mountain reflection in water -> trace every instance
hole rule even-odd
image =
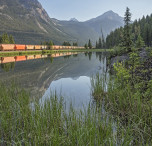
[[[65,98],[66,100],[74,102],[76,106],[80,107],[80,106],[88,104],[90,100],[90,89],[91,87],[90,78],[98,73],[101,74],[106,72],[106,57],[105,53],[93,53],[84,53],[62,56],[64,57],[56,57],[57,55],[53,57],[48,56],[45,58],[40,58],[36,59],[37,57],[32,58],[32,56],[28,56],[25,61],[18,61],[13,64],[4,66],[5,64],[1,64],[0,71],[0,80],[7,84],[13,81],[19,86],[31,92],[31,97],[36,98],[40,98],[42,103],[46,98],[50,97],[50,93],[56,91],[59,96],[60,92]]]

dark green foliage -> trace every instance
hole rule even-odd
[[[105,84],[107,84],[107,78],[97,75],[93,81],[92,87],[93,89],[93,94],[94,98],[98,103],[100,100],[104,100],[105,106],[106,111],[114,117],[117,122],[120,121],[120,127],[117,127],[117,133],[122,127],[126,129],[124,135],[128,137],[132,137],[131,143],[126,145],[152,145],[152,89],[152,57],[148,57],[147,59],[143,60],[139,57],[139,50],[134,51],[129,54],[129,59],[127,63],[123,62],[114,64],[115,73],[108,82],[108,88],[105,92]]]
[[[127,6],[124,19],[125,24],[123,32],[123,38],[122,42],[123,46],[127,51],[131,51],[132,42],[131,35],[131,30],[130,26],[131,20],[131,15],[130,10]]]
[[[12,35],[10,35],[9,38],[9,43],[11,44],[15,44],[15,43],[14,39]]]
[[[41,42],[41,45],[46,45],[53,46],[54,44],[55,43],[51,40],[49,41],[47,41]]]
[[[114,31],[113,31],[107,36],[106,41],[106,46],[107,48],[111,48],[115,46],[119,46],[117,45],[123,46],[122,41],[121,41],[123,38],[123,27],[122,27],[118,29],[117,29]]]
[[[98,46],[101,50],[102,47],[102,44],[101,37],[100,36]]]
[[[92,44],[90,39],[89,38],[88,47],[90,49],[92,49]]]
[[[13,62],[9,63],[1,64],[1,68],[6,72],[9,72],[12,68],[13,70],[15,66],[15,62]]]
[[[139,34],[136,42],[136,48],[141,48],[145,46],[144,42],[141,36]]]
[[[133,44],[137,45],[137,40],[139,41],[138,39],[140,39],[140,43],[143,40],[144,44],[149,47],[150,46],[152,46],[152,26],[151,28],[152,24],[152,15],[148,16],[147,15],[145,19],[144,15],[143,18],[138,20],[138,21],[136,20],[131,24],[129,26],[131,30],[130,29],[131,33],[131,37],[130,35],[132,42],[133,40]],[[121,42],[119,41],[122,40],[123,36],[123,32],[125,31],[125,28],[121,28],[123,27],[119,28],[109,34],[106,39],[106,44],[107,48],[111,48],[115,46],[119,46],[117,45],[123,46]],[[141,44],[138,46],[140,47],[141,47],[143,46],[140,46]],[[142,38],[139,38],[140,37]]]
[[[65,46],[71,46],[70,42],[68,42],[64,41],[62,45]]]
[[[99,39],[100,40],[96,41],[96,48],[99,49],[104,49],[106,46],[105,39],[104,41],[104,36],[102,31],[101,29],[102,39],[100,36]]]
[[[76,43],[73,43],[73,46],[78,46],[78,45],[77,41]]]
[[[84,45],[85,49],[88,49],[88,45],[86,44]]]
[[[53,42],[51,40],[49,43],[49,46],[53,46]]]
[[[96,40],[96,47],[94,48],[98,49],[98,42]]]
[[[9,34],[6,33],[2,34],[2,36],[0,36],[0,43],[3,44],[15,44],[15,43],[14,39],[12,35],[7,35]]]

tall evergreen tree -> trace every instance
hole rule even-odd
[[[96,49],[98,49],[98,42],[96,40]]]
[[[88,49],[88,45],[86,44],[84,45],[85,49]]]
[[[53,42],[51,40],[49,43],[50,46],[53,46]]]
[[[125,23],[123,37],[123,44],[124,48],[128,51],[131,51],[132,42],[131,37],[131,30],[130,26],[131,20],[131,15],[130,10],[127,6],[126,10],[124,20]]]
[[[143,45],[145,45],[143,40],[141,36],[139,34],[136,42],[136,46],[137,48],[141,48],[145,46]]]
[[[0,36],[0,45],[2,42],[2,36]]]
[[[102,40],[102,47],[100,48],[105,48],[105,44],[104,35],[102,30],[101,28]]]
[[[99,39],[98,48],[101,49],[102,47],[102,41],[100,36]]]
[[[90,38],[88,44],[89,49],[92,49],[92,44]]]
[[[15,43],[14,39],[12,35],[10,35],[9,38],[9,43],[11,44],[15,44]]]

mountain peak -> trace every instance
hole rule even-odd
[[[71,18],[69,21],[80,22],[75,18]]]
[[[121,17],[119,15],[111,10],[108,11],[101,15],[102,17],[106,17],[110,16],[115,17]],[[99,17],[100,17],[100,16],[99,15]]]
[[[122,23],[123,22],[123,18],[116,13],[111,10],[108,11],[97,17],[89,20],[86,22],[90,21],[89,22],[101,21],[106,19],[109,20],[116,20],[121,22]]]

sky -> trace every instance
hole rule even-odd
[[[152,0],[38,0],[42,5],[43,7],[47,12],[51,18],[55,18],[59,20],[68,20],[72,18],[75,18],[79,20],[80,21],[85,21],[95,17],[99,16],[108,11],[111,10],[123,17],[127,6],[128,7],[129,7],[132,14],[132,20],[142,18],[143,14],[144,16],[152,14]]]

